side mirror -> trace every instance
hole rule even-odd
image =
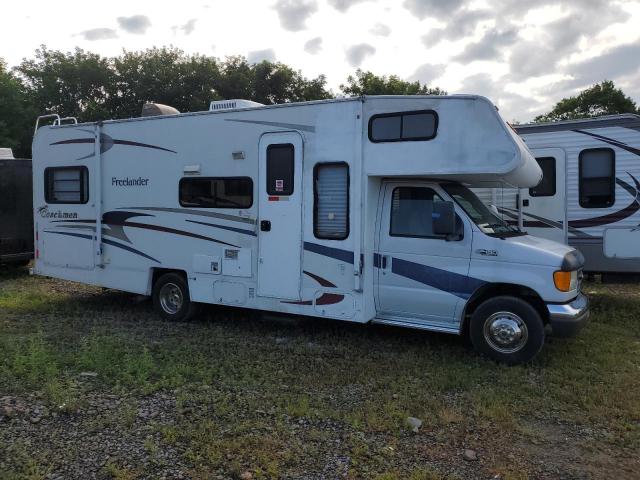
[[[434,203],[433,208],[433,234],[449,237],[456,235],[456,216],[453,202],[448,201]]]

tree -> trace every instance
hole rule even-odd
[[[417,81],[413,82],[405,81],[394,75],[388,76],[378,76],[369,71],[363,71],[358,69],[354,76],[348,76],[346,84],[341,84],[340,88],[343,93],[350,96],[371,95],[444,95],[446,92],[437,87],[431,88]]]
[[[167,104],[181,111],[201,111],[207,109],[210,101],[215,98],[215,90],[221,74],[219,64],[214,58],[201,55],[187,55],[179,49],[162,47],[138,52],[126,52],[109,60],[110,68],[112,72],[112,82],[104,87],[108,94],[108,107],[110,118],[138,117],[145,102],[151,102]]]
[[[62,116],[75,116],[81,121],[101,119],[109,116],[109,110],[106,104],[108,93],[106,87],[113,82],[113,74],[108,60],[97,54],[86,52],[78,48],[73,53],[48,50],[44,45],[36,51],[36,59],[23,61],[16,69],[24,81],[30,100],[40,113],[56,113]]]
[[[7,70],[5,62],[0,58],[0,111],[0,147],[9,147],[14,149],[14,154],[19,157],[28,156],[30,152],[28,147],[35,117],[35,112],[33,107],[29,102],[24,86],[20,79]]]
[[[534,119],[535,122],[543,122],[565,120],[600,116],[625,113],[640,113],[637,108],[635,102],[620,89],[616,88],[613,81],[606,80],[583,91],[576,96],[563,99],[555,105],[549,113],[539,116]]]

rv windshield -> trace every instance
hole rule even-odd
[[[451,183],[441,185],[445,190],[466,213],[473,222],[487,235],[499,237],[523,235],[526,234],[515,227],[508,225],[505,221],[490,210],[473,192],[463,185]]]

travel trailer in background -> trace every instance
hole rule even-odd
[[[536,187],[525,189],[505,188],[478,192],[485,202],[496,205],[509,220],[533,235],[565,243],[580,249],[585,258],[585,271],[604,274],[605,278],[613,273],[640,273],[640,115],[625,114],[588,119],[514,126],[536,158],[543,172],[543,179]]]
[[[574,334],[588,318],[587,300],[579,291],[583,258],[574,248],[524,234],[500,220],[464,184],[496,180],[527,188],[538,184],[543,173],[525,145],[500,117],[494,105],[482,96],[446,96],[366,97],[265,106],[241,100],[213,102],[209,112],[161,114],[168,110],[145,108],[161,115],[77,125],[56,117],[54,124],[37,128],[33,144],[35,221],[37,248],[34,273],[152,296],[157,311],[166,319],[183,320],[194,314],[198,303],[220,304],[363,323],[369,322],[468,335],[478,350],[491,357],[511,364],[531,360],[543,346],[547,325],[557,336]]]
[[[24,159],[15,159],[10,148],[0,148],[0,265],[26,265],[33,257],[34,234],[33,229],[32,188],[32,178],[31,161]]]

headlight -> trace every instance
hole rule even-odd
[[[555,287],[559,290],[563,292],[568,292],[577,289],[578,285],[578,270],[574,270],[572,271],[555,271],[553,275],[554,283]]]

